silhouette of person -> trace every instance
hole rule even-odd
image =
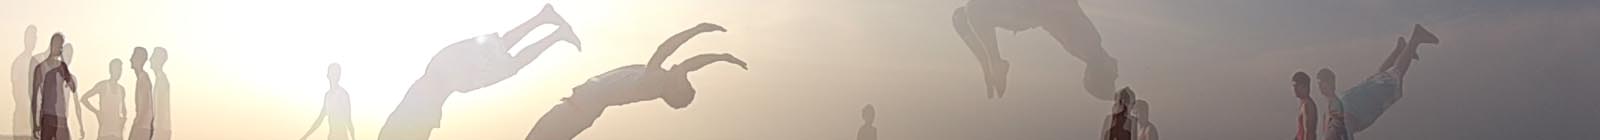
[[[489,34],[451,44],[433,56],[425,71],[424,75],[414,82],[398,106],[389,116],[384,125],[379,131],[378,139],[395,140],[429,139],[432,129],[438,128],[444,103],[451,94],[457,92],[465,93],[488,86],[511,77],[534,60],[544,51],[559,41],[565,41],[581,47],[581,42],[563,18],[553,10],[553,6],[546,4],[540,13],[522,24],[508,31],[503,35]],[[508,50],[536,27],[545,24],[564,26],[551,35],[527,46],[516,55],[506,54]]]
[[[149,59],[151,72],[153,77],[153,83],[152,87],[153,99],[155,103],[155,125],[153,125],[155,131],[153,135],[154,139],[161,140],[171,140],[171,101],[170,82],[164,70],[164,65],[168,57],[165,47],[154,47]]]
[[[121,59],[114,59],[109,62],[109,78],[99,82],[81,97],[76,100],[81,109],[87,109],[98,117],[97,122],[99,126],[97,139],[104,140],[119,140],[123,139],[122,133],[124,129],[127,116],[124,105],[126,91],[124,86],[118,83],[123,69]],[[99,108],[92,104],[88,103],[90,99],[99,96]],[[80,129],[82,124],[80,120]]]
[[[1335,81],[1335,73],[1326,67],[1317,72],[1318,88],[1321,94],[1328,99],[1329,105],[1328,104],[1329,111],[1327,119],[1327,126],[1324,130],[1327,134],[1324,140],[1348,140],[1353,138],[1349,130],[1346,126],[1345,114],[1343,114],[1343,103],[1336,94],[1335,90],[1336,86]]]
[[[571,140],[588,127],[610,106],[617,106],[658,99],[662,99],[670,108],[679,109],[686,108],[694,99],[696,92],[687,78],[687,74],[715,62],[729,62],[747,69],[747,63],[729,54],[703,54],[690,58],[666,71],[658,67],[649,67],[653,64],[659,65],[662,60],[689,39],[698,34],[708,32],[727,31],[720,26],[713,24],[703,23],[691,29],[678,33],[659,46],[655,54],[647,65],[630,65],[617,68],[591,78],[585,83],[573,88],[573,94],[554,107],[538,121],[525,139],[530,140]]]
[[[1013,31],[1021,31],[1040,28],[1050,33],[1068,53],[1086,63],[1084,74],[1084,88],[1094,97],[1101,100],[1111,100],[1114,83],[1117,78],[1117,61],[1108,54],[1101,46],[1101,40],[1097,30],[1075,0],[971,0],[963,7],[956,9],[952,17],[955,28],[962,39],[978,59],[983,69],[988,86],[990,99],[1004,96],[1010,65],[1009,61],[1002,59],[1000,55],[994,29],[998,28]]]
[[[60,33],[56,33],[52,35],[50,46],[50,55],[34,67],[34,72],[32,82],[32,92],[36,107],[34,107],[35,116],[38,120],[35,124],[38,129],[35,136],[42,140],[65,140],[70,139],[70,129],[67,123],[66,101],[65,96],[77,89],[76,82],[66,63],[62,61],[62,47],[65,41],[64,36]]]
[[[1416,53],[1416,48],[1422,44],[1434,44],[1439,42],[1438,38],[1419,25],[1415,25],[1410,40],[1406,42],[1404,38],[1399,39],[1406,43],[1398,44],[1396,49],[1391,54],[1380,68],[1378,72],[1369,77],[1364,81],[1347,90],[1341,99],[1343,109],[1337,115],[1342,116],[1345,121],[1344,126],[1351,133],[1358,133],[1371,126],[1387,109],[1401,98],[1403,93],[1402,87],[1404,76],[1407,72],[1412,61],[1419,58]]]
[[[1294,92],[1300,103],[1300,113],[1297,119],[1298,123],[1295,139],[1298,140],[1317,140],[1317,116],[1317,107],[1314,101],[1309,94],[1311,85],[1310,76],[1303,72],[1295,72],[1292,77],[1293,87]]]
[[[1133,128],[1137,125],[1131,120],[1135,118],[1130,117],[1130,107],[1134,106],[1135,95],[1131,88],[1125,87],[1119,91],[1115,99],[1116,103],[1114,105],[1114,113],[1108,116],[1106,122],[1106,130],[1102,136],[1102,140],[1133,140]]]
[[[135,112],[136,112],[128,139],[131,140],[149,140],[153,139],[155,118],[153,94],[151,79],[148,73],[144,68],[148,56],[147,49],[143,47],[136,47],[130,59],[131,67],[135,74],[136,78],[136,82],[134,90]]]
[[[335,63],[328,66],[328,70],[327,77],[329,81],[330,90],[325,94],[324,101],[324,106],[309,130],[299,139],[304,140],[306,139],[321,126],[324,119],[332,120],[328,122],[329,130],[327,140],[346,140],[355,139],[353,134],[354,130],[350,115],[351,113],[350,96],[338,82],[341,76],[341,68],[339,64]]]
[[[872,124],[875,120],[875,108],[869,104],[862,109],[862,118],[864,123],[858,131],[858,135],[857,140],[877,140],[878,138],[877,128]]]
[[[11,75],[12,91],[14,107],[12,115],[13,134],[18,134],[11,139],[23,140],[24,139],[31,139],[31,136],[23,134],[30,134],[33,132],[32,127],[33,123],[30,114],[32,99],[31,93],[32,93],[31,87],[32,69],[38,62],[34,59],[35,57],[33,53],[36,41],[37,29],[32,25],[28,25],[23,36],[23,43],[22,50],[15,59],[12,66]]]
[[[1159,135],[1158,130],[1154,123],[1150,121],[1149,109],[1149,105],[1147,101],[1143,100],[1137,100],[1134,106],[1134,114],[1135,114],[1139,124],[1136,132],[1137,140],[1159,140]]]
[[[72,43],[63,43],[62,48],[61,61],[67,64],[71,64],[72,60],[73,49],[74,47]],[[74,91],[69,93],[70,97],[66,98],[66,100],[75,102],[69,105],[80,105],[76,107],[65,107],[68,108],[74,108],[75,114],[83,114],[82,109],[82,102],[76,102],[79,97],[80,97],[80,93]],[[85,128],[83,118],[82,120],[83,115],[73,115],[74,119],[78,122],[78,128]],[[87,134],[84,129],[74,129],[77,130],[79,135],[79,139],[83,139],[87,137]],[[76,79],[76,77],[70,77],[68,78]],[[39,58],[44,58],[42,57],[36,57]]]

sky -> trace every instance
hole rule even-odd
[[[582,52],[562,42],[512,78],[474,92],[453,94],[445,104],[443,126],[433,132],[433,139],[523,139],[540,116],[590,77],[621,66],[644,63],[657,44],[673,34],[703,22],[723,25],[729,32],[702,34],[683,46],[669,64],[699,53],[730,53],[750,63],[748,71],[729,65],[712,65],[689,75],[699,94],[692,107],[674,110],[657,100],[612,107],[577,139],[785,139],[802,140],[855,138],[863,105],[875,106],[880,139],[958,140],[975,139],[1086,139],[1098,137],[1104,117],[1111,112],[1111,102],[1092,99],[1081,87],[1082,66],[1043,30],[998,31],[1002,54],[1013,65],[1006,99],[985,99],[983,78],[976,60],[950,26],[950,14],[966,0],[772,0],[768,1],[712,0],[649,1],[645,0],[527,1],[485,0],[428,1],[330,0],[229,1],[171,0],[133,1],[39,0],[0,0],[0,39],[0,46],[20,46],[24,27],[37,25],[40,38],[61,31],[76,46],[71,68],[84,86],[106,79],[106,63],[115,58],[127,59],[135,46],[167,48],[171,54],[167,69],[173,86],[174,139],[294,139],[311,127],[328,86],[324,71],[331,62],[344,66],[341,84],[351,94],[357,139],[375,139],[378,129],[435,52],[449,44],[475,36],[507,30],[538,13],[543,4],[553,4],[584,42]],[[1406,79],[1405,96],[1371,128],[1355,136],[1361,139],[1471,140],[1530,139],[1600,139],[1600,101],[1600,72],[1600,13],[1600,2],[1576,0],[1333,0],[1081,0],[1080,4],[1101,34],[1104,48],[1121,62],[1119,86],[1132,86],[1151,106],[1151,119],[1168,139],[1281,139],[1293,137],[1298,104],[1289,85],[1292,72],[1329,68],[1339,73],[1341,91],[1372,74],[1393,46],[1394,38],[1409,35],[1413,24],[1421,24],[1440,36],[1441,44],[1424,46]],[[120,83],[132,90],[132,71],[125,71]],[[3,47],[4,58],[22,53],[20,47]],[[540,27],[530,39],[545,35],[557,27]]]

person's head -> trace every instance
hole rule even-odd
[[[327,75],[326,75],[331,84],[336,84],[339,82],[341,75],[342,68],[341,67],[338,63],[331,63],[333,64],[329,64],[327,70],[328,70]]]
[[[871,105],[870,104],[865,106],[862,110],[862,119],[866,122],[864,123],[870,124],[874,122],[875,118],[875,108]]]
[[[1293,83],[1293,89],[1296,97],[1301,98],[1309,98],[1310,82],[1310,77],[1306,73],[1302,72],[1295,72],[1292,79]]]
[[[1335,82],[1335,74],[1332,70],[1327,68],[1322,68],[1324,69],[1319,70],[1317,78],[1318,80],[1318,88],[1323,95],[1328,96],[1335,96],[1336,83]]]
[[[154,49],[151,55],[150,56],[149,60],[151,64],[151,69],[156,70],[162,70],[165,63],[168,57],[166,49],[163,47],[154,47]]]
[[[61,57],[60,59],[62,62],[70,64],[72,60],[74,52],[74,47],[72,43],[65,43],[62,47]]]
[[[1117,94],[1116,99],[1117,108],[1124,108],[1129,107],[1134,104],[1134,99],[1136,99],[1136,97],[1134,93],[1131,89],[1131,87],[1124,87],[1124,88],[1120,90]]]
[[[660,90],[664,101],[670,106],[675,109],[680,109],[685,108],[692,103],[696,95],[696,91],[691,83],[687,80],[686,73],[665,72],[661,72],[661,79],[654,82],[659,82],[661,88]]]
[[[64,35],[60,33],[56,33],[52,35],[52,36],[49,48],[49,56],[52,57],[56,57],[61,55],[63,46],[65,42]]]
[[[1133,110],[1133,114],[1134,114],[1139,117],[1143,118],[1147,120],[1150,118],[1149,115],[1149,105],[1147,101],[1145,100],[1137,100],[1134,105]]]
[[[30,52],[34,49],[36,42],[37,34],[37,30],[35,26],[33,25],[28,25],[25,30],[24,39],[24,50],[23,54],[27,54],[31,55],[32,52]]]
[[[109,62],[108,70],[110,79],[120,79],[120,77],[122,70],[122,63],[120,59],[114,59]]]
[[[131,68],[137,72],[140,71],[144,71],[144,69],[143,68],[148,56],[147,51],[144,47],[135,47],[132,55],[130,58],[130,63],[132,63],[132,67]]]

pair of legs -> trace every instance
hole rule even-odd
[[[1025,6],[1021,9],[1004,9],[1018,7],[1000,7],[988,6],[977,2],[990,2],[988,1],[970,1],[967,7],[958,8],[953,15],[953,22],[958,33],[969,48],[979,60],[985,74],[989,97],[994,98],[1003,97],[1005,92],[1010,63],[1000,57],[994,29],[999,28],[1018,31],[1041,27],[1052,35],[1067,52],[1087,64],[1084,76],[1084,87],[1094,97],[1104,100],[1111,100],[1117,74],[1117,62],[1101,46],[1101,39],[1092,23],[1073,0],[1059,3],[1025,3],[1019,5],[1036,5],[1034,6]]]
[[[1345,121],[1344,126],[1349,133],[1358,133],[1371,126],[1386,110],[1403,96],[1403,80],[1412,62],[1418,58],[1416,51],[1421,44],[1433,44],[1439,41],[1434,35],[1417,24],[1409,41],[1404,38],[1398,39],[1396,48],[1382,66],[1378,67],[1380,71],[1356,86],[1351,88],[1341,97],[1342,107],[1340,114]]]
[[[462,69],[466,71],[457,71],[450,73],[439,73],[443,75],[454,75],[442,77],[450,78],[457,83],[462,83],[457,88],[469,91],[488,86],[508,78],[516,74],[523,68],[534,61],[546,50],[560,41],[565,41],[573,44],[581,51],[581,42],[574,32],[571,26],[555,11],[552,6],[547,4],[539,14],[499,36],[486,37],[495,42],[484,42],[484,44],[459,46],[453,45],[435,56],[434,62],[430,63],[430,70],[435,69]],[[549,36],[541,39],[528,45],[514,55],[506,53],[530,32],[537,27],[545,24],[562,26]],[[458,57],[464,59],[448,60],[453,62],[440,62],[440,57]],[[441,68],[431,66],[440,64],[449,65]],[[483,48],[453,48],[455,47],[485,47]],[[461,50],[461,52],[454,52],[450,50]]]
[[[46,114],[41,117],[39,121],[42,125],[39,127],[41,135],[38,137],[42,140],[66,140],[70,139],[70,133],[68,129],[65,115]]]

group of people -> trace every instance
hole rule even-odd
[[[1100,139],[1107,140],[1159,140],[1159,134],[1155,125],[1149,119],[1150,116],[1148,111],[1149,107],[1147,101],[1141,99],[1137,99],[1132,89],[1128,87],[1124,87],[1118,91],[1114,98],[1113,113],[1107,117],[1104,127],[1107,129],[1102,134]]]
[[[130,61],[137,80],[134,89],[135,110],[129,137],[122,136],[129,112],[124,110],[125,88],[118,83],[122,69],[121,59],[111,59],[109,79],[99,82],[82,96],[78,97],[76,79],[68,67],[71,46],[60,32],[50,37],[48,53],[32,54],[36,27],[28,26],[24,50],[15,63],[12,80],[25,92],[17,92],[19,113],[17,131],[30,131],[32,139],[63,140],[72,138],[66,112],[69,105],[78,105],[80,114],[84,108],[99,118],[98,139],[170,139],[170,90],[163,68],[167,56],[165,48],[156,47],[148,55],[145,47],[135,47]],[[1041,27],[1052,34],[1070,54],[1085,62],[1084,88],[1097,99],[1114,101],[1113,113],[1107,117],[1101,140],[1157,140],[1159,135],[1150,119],[1148,101],[1136,98],[1130,87],[1114,92],[1117,62],[1099,44],[1099,35],[1075,1],[1046,1],[1012,0],[1007,1],[973,1],[955,11],[953,18],[958,34],[978,58],[985,74],[988,98],[1004,97],[1010,63],[1000,58],[993,28],[1018,31]],[[515,75],[557,42],[569,42],[581,51],[582,43],[567,22],[548,3],[539,14],[503,34],[493,33],[460,41],[445,47],[430,60],[424,75],[416,80],[379,132],[378,139],[427,139],[442,119],[442,106],[451,94],[469,92],[495,84]],[[748,70],[747,63],[727,53],[710,53],[697,55],[667,69],[663,69],[665,59],[691,38],[702,33],[728,31],[718,24],[702,23],[670,37],[660,45],[647,63],[623,66],[601,74],[574,88],[571,96],[564,98],[539,120],[526,136],[530,140],[572,139],[592,125],[607,107],[660,99],[673,109],[685,109],[694,99],[696,93],[686,74],[716,62],[728,62]],[[1326,140],[1346,140],[1369,127],[1386,109],[1400,98],[1403,78],[1412,61],[1417,59],[1416,50],[1418,45],[1438,43],[1438,39],[1417,24],[1410,39],[1400,38],[1395,49],[1376,73],[1341,96],[1335,92],[1334,75],[1332,69],[1320,69],[1316,74],[1318,88],[1328,104],[1327,118],[1319,120],[1318,107],[1310,94],[1312,76],[1304,72],[1296,72],[1293,76],[1295,94],[1301,101],[1301,112],[1295,140],[1316,140],[1320,131]],[[341,69],[337,63],[328,65],[329,90],[326,94],[323,108],[312,127],[301,139],[307,139],[327,119],[329,127],[328,139],[355,139],[350,113],[350,97],[338,83]],[[515,55],[506,53],[535,27],[545,25],[562,26],[552,34],[529,45]],[[877,139],[877,128],[872,125],[876,112],[870,104],[861,112],[865,122],[858,133],[858,139]],[[1327,126],[1319,129],[1318,122],[1323,120]],[[98,103],[87,102],[97,96]]]
[[[1083,87],[1094,99],[1115,101],[1113,108],[1114,112],[1106,121],[1106,132],[1102,135],[1102,139],[1115,140],[1153,140],[1158,138],[1155,126],[1149,121],[1148,104],[1145,100],[1136,99],[1129,87],[1113,93],[1118,75],[1118,62],[1101,45],[1101,38],[1098,31],[1079,5],[1077,0],[1048,1],[1044,0],[972,0],[954,11],[952,18],[953,24],[957,33],[976,57],[985,75],[988,98],[1000,98],[1005,96],[1011,63],[1001,57],[994,29],[1001,29],[1016,32],[1040,28],[1047,32],[1070,54],[1086,64],[1082,81]]]
[[[25,92],[15,92],[19,104],[14,131],[22,131],[16,139],[64,140],[73,138],[71,131],[74,127],[69,127],[67,109],[72,105],[77,105],[78,129],[79,137],[88,137],[84,130],[82,118],[84,109],[97,116],[98,132],[97,139],[131,139],[135,140],[170,139],[170,86],[163,67],[167,59],[167,52],[165,48],[155,47],[152,54],[143,47],[135,47],[129,63],[136,76],[134,119],[130,131],[124,132],[129,112],[125,110],[126,90],[119,82],[123,68],[121,59],[112,59],[109,63],[108,78],[97,83],[80,97],[76,77],[69,67],[71,45],[62,33],[51,34],[47,52],[42,55],[32,55],[37,30],[36,26],[29,26],[25,31],[23,50],[15,62],[12,75],[14,88]],[[90,101],[96,97],[100,100],[96,104]],[[132,136],[124,137],[124,133]],[[145,66],[147,62],[152,65]]]
[[[545,50],[559,42],[568,42],[582,50],[582,44],[570,26],[548,3],[539,14],[503,34],[489,34],[464,40],[447,46],[433,57],[422,77],[417,80],[379,131],[378,139],[393,140],[429,139],[433,129],[439,128],[442,117],[442,106],[449,96],[455,93],[465,93],[492,85],[511,77],[538,57]],[[729,62],[747,68],[746,62],[726,53],[713,53],[697,55],[667,69],[663,69],[665,59],[691,38],[702,33],[727,31],[721,25],[702,23],[694,27],[672,36],[659,46],[651,59],[644,65],[627,65],[601,74],[574,88],[571,96],[563,99],[539,120],[527,135],[526,140],[548,140],[571,139],[592,125],[607,107],[659,99],[664,100],[671,108],[678,109],[686,108],[693,100],[696,93],[686,75],[714,62]],[[345,139],[350,130],[348,122],[348,111],[348,104],[347,97],[336,83],[336,65],[330,67],[330,80],[334,85],[328,96],[329,103],[323,112],[330,115],[319,115],[319,122],[323,116],[336,120],[329,124],[335,132],[330,133],[329,139]],[[505,53],[534,28],[546,24],[560,26],[554,33],[529,45],[516,55]]]
[[[1415,50],[1422,44],[1434,44],[1439,42],[1438,38],[1420,25],[1414,25],[1410,41],[1403,37],[1398,40],[1395,48],[1380,67],[1377,72],[1356,86],[1346,90],[1342,96],[1338,95],[1335,82],[1336,74],[1331,69],[1325,68],[1318,70],[1316,75],[1318,90],[1328,103],[1326,121],[1327,126],[1320,129],[1326,135],[1320,138],[1324,140],[1347,140],[1354,139],[1353,134],[1363,131],[1373,125],[1378,118],[1392,105],[1403,96],[1403,79],[1413,60],[1419,59]],[[1318,140],[1318,107],[1310,94],[1312,76],[1304,72],[1295,72],[1292,77],[1294,92],[1301,104],[1295,140]]]

